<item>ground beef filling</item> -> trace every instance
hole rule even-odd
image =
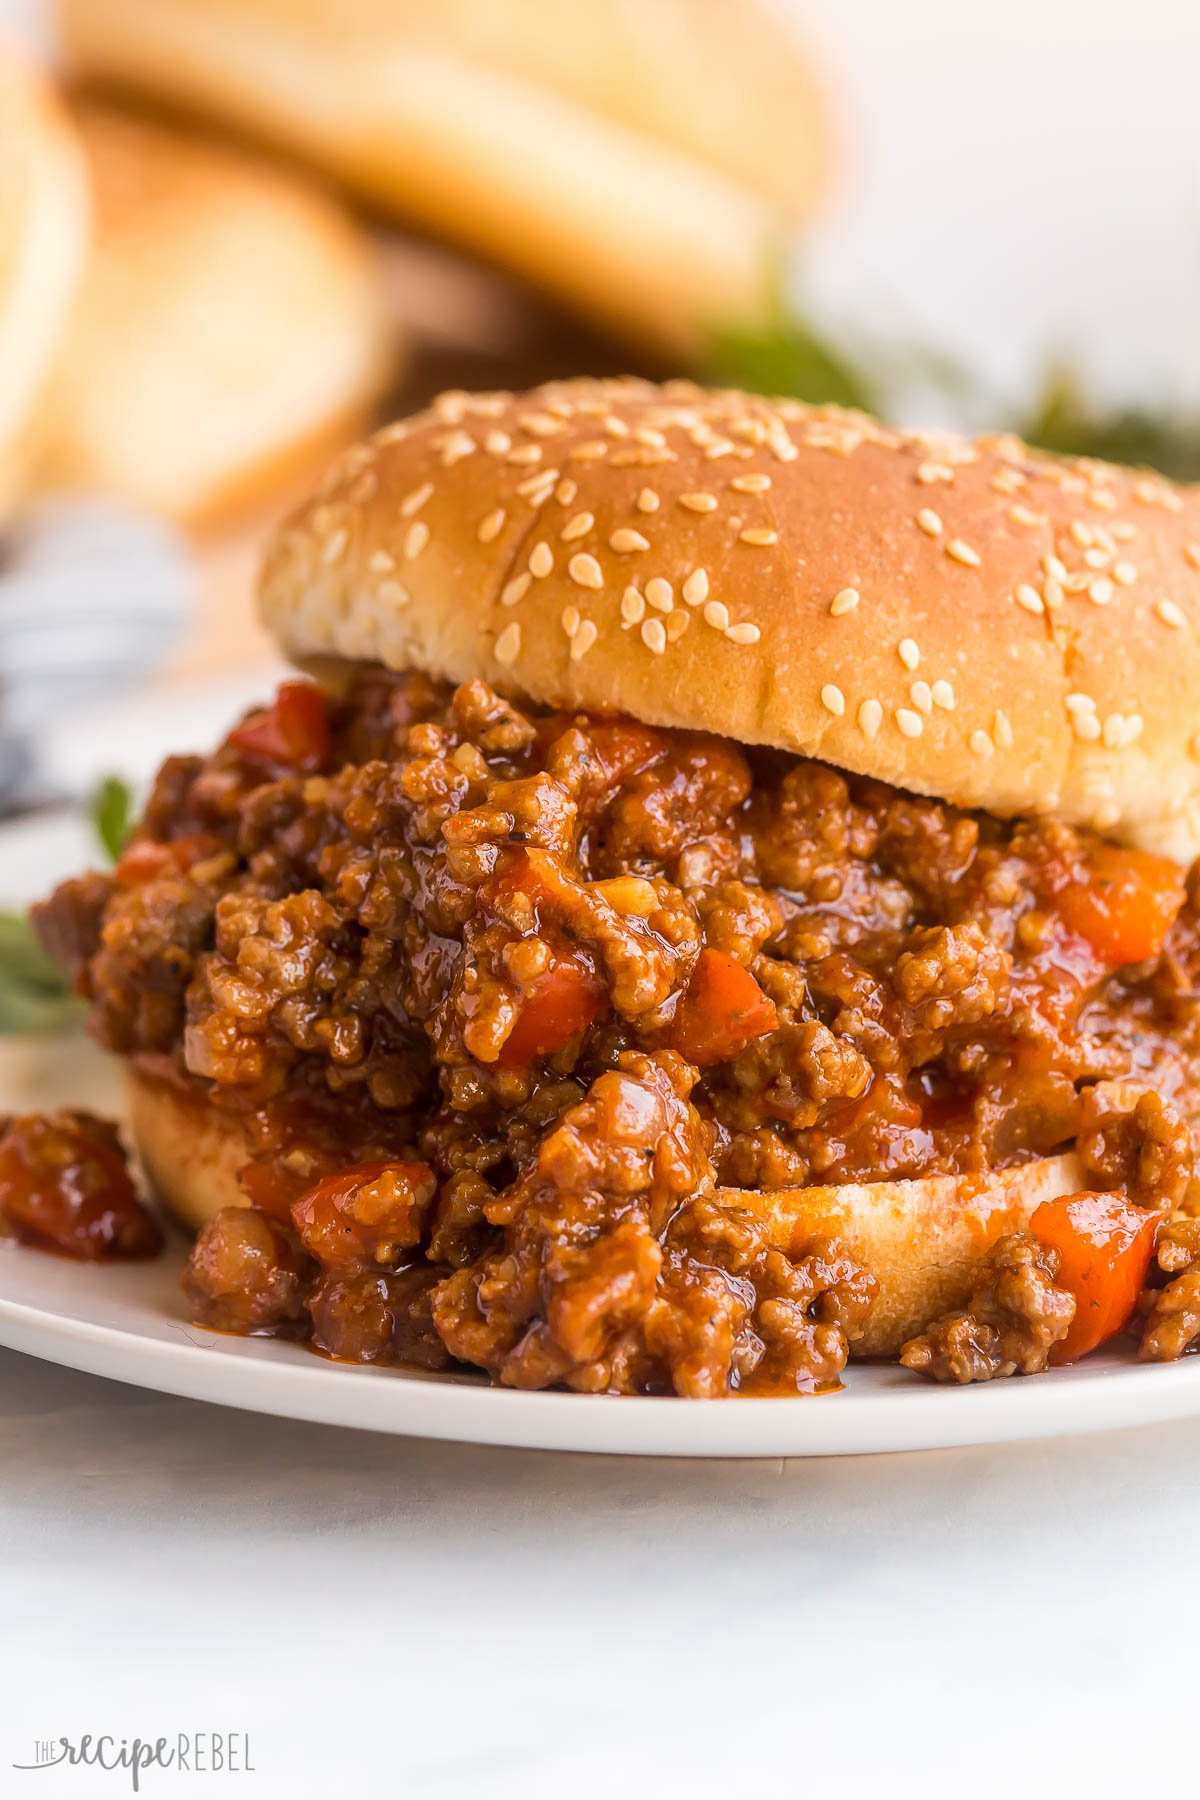
[[[1081,1140],[1098,1190],[1149,1181],[1190,1205],[1200,1053],[1198,881],[1052,820],[1005,823],[714,736],[516,708],[477,681],[453,690],[420,677],[365,675],[329,706],[303,682],[242,722],[212,757],[171,758],[159,774],[138,838],[112,875],[66,883],[37,913],[43,939],[89,997],[96,1034],[151,1075],[238,1115],[254,1152],[242,1178],[256,1215],[223,1214],[199,1239],[186,1279],[198,1318],[233,1331],[295,1331],[336,1357],[473,1363],[512,1385],[705,1394],[803,1390],[833,1383],[871,1299],[871,1279],[828,1243],[785,1257],[716,1191],[993,1170]],[[1000,1293],[986,1307],[1007,1365],[1031,1360],[1008,1343]]]

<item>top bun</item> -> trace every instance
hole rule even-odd
[[[347,454],[270,550],[261,593],[265,621],[296,659],[341,656],[463,680],[474,676],[547,705],[629,713],[648,723],[707,730],[804,754],[963,806],[1005,815],[1050,813],[1188,861],[1200,845],[1200,496],[1152,475],[1037,453],[1010,436],[970,440],[889,429],[864,415],[670,383],[578,380],[549,385],[524,396],[450,394]]]
[[[766,322],[780,240],[811,211],[825,184],[827,153],[823,112],[806,55],[764,0],[480,0],[54,0],[61,39],[81,73],[196,110],[301,155],[377,205],[482,254],[552,293],[588,319],[652,349],[694,355],[717,328]]]
[[[0,39],[0,516],[26,480],[31,439],[37,441],[37,407],[60,344],[86,255],[89,218],[83,157],[69,119],[36,69],[6,40]]]

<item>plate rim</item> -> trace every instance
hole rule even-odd
[[[325,1362],[297,1345],[260,1360],[253,1355],[254,1340],[228,1338],[154,1314],[178,1336],[153,1336],[0,1294],[0,1346],[147,1390],[284,1418],[403,1436],[526,1449],[668,1457],[750,1458],[900,1453],[1061,1436],[1159,1423],[1200,1412],[1200,1357],[1161,1369],[1123,1360],[955,1390],[898,1379],[896,1385],[855,1391],[855,1366],[842,1393],[820,1398],[741,1398],[705,1403],[670,1397],[595,1395],[502,1388],[469,1377],[459,1381],[392,1369],[358,1368]]]

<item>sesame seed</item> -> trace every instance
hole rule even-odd
[[[997,710],[994,715],[993,726],[993,738],[997,745],[1004,748],[1011,748],[1014,738],[1012,727],[1005,713],[1001,710]]]
[[[443,442],[441,450],[441,461],[443,466],[448,468],[474,453],[477,447],[475,441],[468,433],[460,431],[452,434]]]
[[[542,470],[518,484],[516,491],[520,496],[530,498],[534,504],[540,504],[540,500],[547,497],[558,477],[558,469]]]
[[[401,500],[399,508],[401,516],[408,518],[418,511],[430,498],[434,490],[432,482],[425,482],[410,492]]]
[[[417,519],[409,526],[404,538],[403,553],[406,560],[413,560],[419,556],[429,542],[430,530],[427,522]]]
[[[982,559],[977,551],[964,541],[960,539],[952,539],[946,546],[946,554],[961,565],[972,567],[979,567]]]
[[[1100,738],[1102,729],[1100,721],[1093,712],[1078,710],[1072,713],[1072,723],[1076,736],[1083,741],[1094,741]]]
[[[1034,615],[1043,615],[1045,611],[1045,604],[1041,595],[1030,584],[1020,584],[1015,591],[1015,597],[1016,603],[1028,612]]]
[[[761,630],[756,624],[749,622],[741,622],[728,627],[724,634],[727,640],[738,645],[745,646],[751,645],[759,641],[761,637]]]
[[[883,718],[883,708],[878,700],[871,698],[861,703],[858,710],[858,722],[863,735],[872,741],[877,737]]]
[[[717,497],[711,493],[703,492],[690,492],[679,496],[679,504],[690,511],[697,513],[709,513],[717,509],[718,503]]]
[[[935,537],[941,534],[943,530],[943,523],[937,512],[930,508],[923,508],[916,516],[916,521],[920,529],[927,535]]]
[[[1044,583],[1043,590],[1044,605],[1049,612],[1062,608],[1065,598],[1062,582],[1052,576],[1047,576]]]
[[[928,485],[938,482],[954,482],[954,471],[952,467],[932,461],[926,461],[920,464],[916,472],[916,480],[922,484]]]
[[[1022,503],[1015,503],[1009,510],[1008,516],[1013,522],[1026,527],[1034,527],[1045,522],[1044,515],[1039,515],[1026,505]]]
[[[906,637],[899,642],[898,653],[901,661],[908,670],[914,671],[918,668],[920,661],[920,649],[911,637]]]
[[[1178,629],[1184,627],[1186,623],[1185,615],[1179,606],[1173,601],[1167,598],[1160,598],[1155,604],[1155,611],[1162,622],[1170,627]]]
[[[628,625],[639,623],[645,615],[645,598],[635,586],[630,585],[625,591],[621,601],[620,608],[622,619]]]
[[[645,583],[645,597],[651,606],[663,612],[670,612],[674,603],[674,593],[671,583],[658,575]]]
[[[945,679],[939,679],[933,683],[930,691],[934,704],[946,711],[953,711],[956,703],[953,685]]]
[[[706,569],[701,567],[692,571],[684,582],[681,590],[683,598],[688,605],[693,607],[701,604],[707,599],[709,592],[709,577]]]
[[[901,707],[896,710],[895,717],[897,725],[902,734],[911,739],[919,738],[923,732],[923,721],[920,714],[910,709]]]
[[[741,542],[758,547],[764,547],[772,545],[778,542],[778,533],[774,529],[763,527],[750,527],[739,531],[739,538]]]
[[[349,541],[349,535],[345,528],[338,528],[326,541],[321,551],[321,560],[323,564],[329,566],[337,562],[343,554]]]
[[[719,600],[710,600],[704,607],[703,615],[706,623],[715,629],[723,631],[729,626],[728,608]]]
[[[915,708],[926,715],[932,714],[933,705],[932,691],[928,683],[923,680],[919,679],[910,686],[910,697]]]
[[[994,753],[994,746],[987,732],[981,729],[977,729],[971,733],[969,740],[969,747],[975,755],[986,758],[991,757]]]
[[[1121,560],[1115,564],[1112,571],[1113,577],[1119,585],[1127,587],[1133,585],[1137,579],[1137,568],[1127,560]]]
[[[843,716],[845,711],[845,698],[841,688],[835,684],[829,683],[822,687],[820,696],[823,706],[833,715],[839,717]]]
[[[494,429],[488,432],[484,440],[484,449],[493,456],[505,456],[512,447],[512,440],[508,433],[498,429]]]
[[[641,627],[641,637],[644,644],[655,654],[662,654],[666,647],[667,639],[666,630],[661,620],[656,618],[651,618],[644,621]]]
[[[1107,605],[1111,600],[1115,592],[1114,582],[1107,577],[1099,577],[1090,583],[1088,590],[1089,596],[1093,603],[1099,606]]]
[[[772,483],[771,477],[767,473],[749,472],[732,477],[729,483],[730,488],[739,492],[755,494],[762,493],[770,490]]]
[[[652,513],[658,510],[660,503],[659,495],[652,489],[644,487],[639,493],[636,504],[639,511],[643,513]]]
[[[1064,705],[1069,712],[1094,712],[1096,707],[1095,699],[1091,695],[1081,692],[1071,692],[1065,698]]]
[[[575,663],[584,657],[596,641],[599,629],[591,619],[584,619],[580,624],[576,632],[572,634],[570,660]]]
[[[521,428],[532,435],[541,437],[553,435],[562,431],[563,425],[561,421],[545,413],[527,413],[520,416],[518,423]]]
[[[497,661],[507,666],[512,664],[519,652],[521,643],[521,627],[519,622],[514,620],[505,626],[495,641],[494,652]]]
[[[593,513],[586,511],[581,511],[573,516],[564,526],[560,534],[562,541],[566,542],[573,541],[587,534],[593,527],[595,522]]]
[[[538,464],[542,459],[543,453],[541,445],[536,443],[530,443],[517,446],[509,452],[506,459],[509,464],[520,467]]]
[[[581,621],[581,615],[577,607],[568,604],[563,610],[560,616],[560,622],[563,630],[568,637],[572,637],[579,628]]]
[[[690,615],[684,611],[676,610],[667,618],[666,627],[668,641],[673,643],[679,639],[688,628],[690,624]]]
[[[606,441],[597,439],[583,442],[574,447],[569,453],[570,461],[591,461],[603,459],[608,453],[609,446]]]
[[[525,596],[531,584],[531,577],[528,572],[523,572],[509,581],[501,591],[500,600],[502,605],[507,606],[515,605]]]
[[[608,540],[611,548],[618,553],[630,553],[648,550],[650,546],[649,540],[641,533],[632,528],[622,527],[613,531]]]
[[[858,606],[861,597],[858,589],[851,587],[846,587],[836,594],[830,604],[829,610],[831,615],[835,617],[840,617],[852,611]]]
[[[1068,577],[1068,571],[1065,564],[1056,555],[1048,554],[1043,557],[1043,569],[1047,576],[1060,582],[1065,582]]]
[[[583,587],[598,590],[603,588],[604,580],[601,566],[595,557],[588,553],[576,553],[568,564],[568,573],[572,581]]]
[[[494,541],[502,530],[506,520],[506,511],[502,508],[495,508],[481,520],[477,529],[477,537],[479,542],[488,544]]]
[[[1105,568],[1111,559],[1111,552],[1098,546],[1093,546],[1086,551],[1083,559],[1086,566],[1093,570],[1099,570]]]
[[[543,578],[549,575],[554,567],[554,559],[552,551],[548,543],[543,540],[538,542],[531,552],[528,565],[530,573],[536,578]]]
[[[407,589],[400,582],[389,578],[380,582],[377,590],[378,598],[382,601],[398,607],[403,607],[410,604],[411,597]]]
[[[1117,748],[1122,746],[1124,742],[1125,719],[1120,713],[1112,713],[1105,718],[1102,729],[1103,741],[1108,748]]]
[[[391,554],[384,550],[378,549],[371,554],[367,565],[373,572],[386,573],[394,569],[395,561]]]
[[[568,477],[559,481],[554,491],[554,496],[558,503],[564,507],[570,505],[576,497],[578,490],[577,482]]]

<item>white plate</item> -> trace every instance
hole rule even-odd
[[[895,1366],[851,1368],[843,1393],[815,1399],[740,1400],[708,1403],[498,1390],[471,1376],[434,1376],[333,1366],[294,1344],[216,1336],[188,1323],[177,1282],[186,1246],[177,1237],[154,1263],[95,1268],[0,1244],[0,1344],[66,1365],[153,1389],[267,1413],[394,1433],[521,1447],[646,1455],[742,1457],[847,1454],[954,1446],[1084,1432],[1200,1414],[1200,1356],[1170,1367],[1142,1367],[1119,1355],[1092,1358],[1074,1369],[965,1389],[932,1388]],[[112,1111],[117,1090],[109,1064],[78,1036],[57,1040],[0,1042],[0,1111],[73,1101]],[[87,838],[77,819],[62,816],[0,829],[0,883],[8,900],[24,900],[85,859]]]

